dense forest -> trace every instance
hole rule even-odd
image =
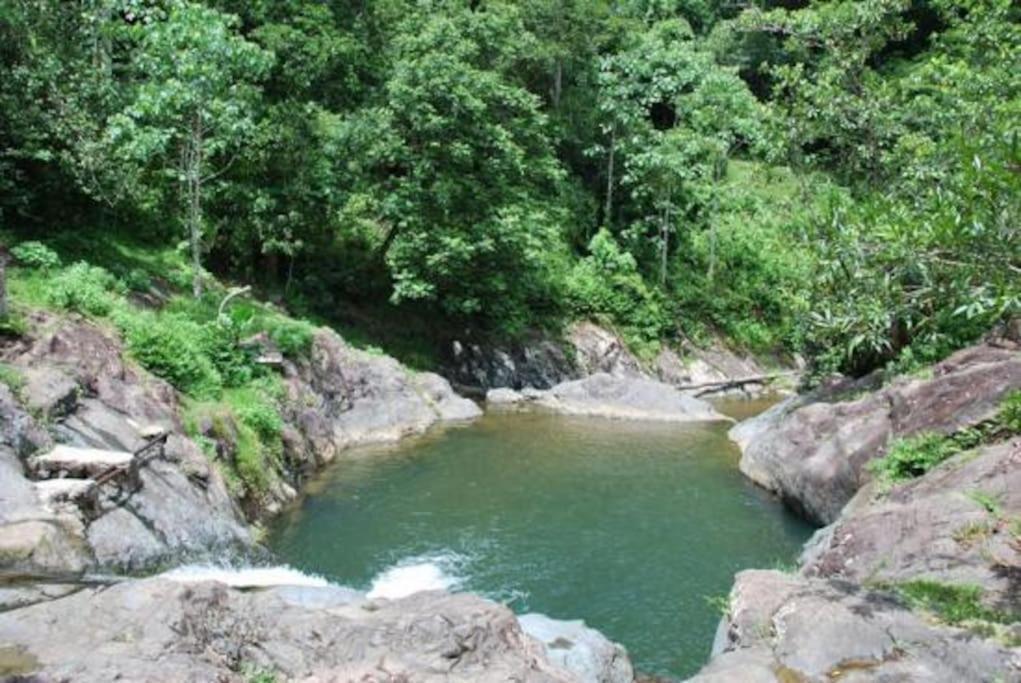
[[[146,277],[98,255],[89,263],[58,264],[53,251],[87,243],[96,253],[112,237],[173,250],[190,270],[177,287],[201,299],[213,278],[248,285],[299,314],[327,321],[354,315],[433,335],[515,336],[587,316],[614,326],[642,354],[664,342],[720,336],[745,349],[802,352],[818,371],[860,374],[888,365],[904,370],[938,358],[1021,312],[1021,9],[1010,0],[752,0],[205,0],[1,0],[0,10],[0,231],[22,266],[52,267],[71,295],[98,288],[146,288]]]

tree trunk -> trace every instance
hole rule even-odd
[[[665,289],[667,271],[669,239],[669,208],[665,206],[661,217],[660,236],[661,243],[660,252],[661,259],[660,268],[660,286]]]
[[[9,312],[6,285],[6,266],[7,262],[5,254],[0,253],[0,319],[6,318]]]
[[[186,162],[187,202],[187,222],[192,256],[193,278],[193,294],[195,298],[201,298],[203,292],[202,277],[202,209],[201,205],[203,150],[203,130],[200,115],[196,114],[193,121]]]
[[[558,109],[560,103],[562,92],[563,66],[562,61],[563,60],[557,59],[555,64],[553,78],[553,84],[551,92],[552,98],[552,104],[554,109]]]
[[[611,222],[613,203],[613,193],[614,173],[615,151],[616,129],[615,123],[611,131],[609,152],[608,157],[607,182],[603,224],[609,228]]]

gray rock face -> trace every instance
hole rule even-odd
[[[619,645],[610,641],[597,631],[586,626],[583,621],[567,621],[555,620],[541,614],[528,614],[517,617],[523,631],[543,644],[546,655],[551,661],[575,675],[581,683],[632,683],[635,675],[625,649]]]
[[[580,376],[572,355],[562,345],[543,337],[536,337],[509,346],[454,342],[445,364],[445,374],[459,384],[484,390],[503,387],[518,389],[529,387],[545,389],[567,379]]]
[[[1010,525],[1012,520],[1021,520],[1021,440],[1012,440],[958,456],[920,478],[900,485],[887,492],[873,483],[860,491],[848,505],[839,519],[820,536],[816,545],[806,557],[801,573],[811,577],[838,578],[861,583],[868,581],[892,583],[926,579],[945,583],[979,585],[989,606],[1008,613],[1021,613],[1021,539]]]
[[[833,401],[800,398],[778,406],[747,424],[737,425],[730,434],[742,449],[741,470],[755,482],[775,492],[811,520],[824,524],[834,522],[843,507],[870,478],[864,465],[883,454],[893,439],[923,432],[949,433],[993,417],[1002,398],[1010,391],[1021,387],[1021,352],[1016,348],[1000,348],[984,345],[959,352],[935,366],[932,379],[904,378],[855,400]]]
[[[963,629],[940,625],[910,611],[886,594],[870,591],[850,583],[807,578],[770,571],[742,571],[736,578],[727,619],[724,651],[690,681],[699,683],[801,681],[922,681],[938,683],[958,683],[962,681],[1016,681],[1021,677],[1021,650],[1009,648],[994,641],[978,638]]]
[[[563,383],[544,393],[535,402],[542,407],[565,414],[612,418],[679,422],[725,420],[729,419],[717,412],[707,403],[684,394],[673,387],[653,380],[615,377],[602,372],[583,379]]]
[[[425,592],[396,601],[366,601],[330,588],[273,589],[241,592],[216,583],[181,584],[159,579],[125,582],[100,591],[87,589],[67,597],[0,614],[0,642],[20,653],[21,668],[9,673],[39,676],[42,680],[107,681],[243,681],[257,671],[277,676],[278,680],[315,681],[391,681],[568,683],[583,680],[548,659],[541,644],[526,635],[509,609],[472,596]]]
[[[629,350],[619,336],[590,322],[583,321],[572,325],[568,332],[568,340],[574,348],[577,366],[582,377],[598,373],[604,373],[619,377],[641,378],[649,376],[642,364]]]
[[[219,548],[250,545],[252,539],[240,509],[220,475],[197,446],[182,434],[178,396],[171,386],[127,363],[119,340],[87,321],[39,314],[36,336],[0,351],[0,356],[26,379],[20,398],[0,384],[0,567],[9,571],[72,573],[92,568],[143,569],[174,555],[207,553]],[[317,333],[309,361],[281,364],[289,397],[284,410],[286,469],[274,473],[265,499],[245,502],[253,518],[276,509],[294,496],[299,479],[346,447],[419,433],[440,420],[467,420],[482,413],[474,403],[455,394],[444,379],[431,373],[412,373],[390,358],[356,351],[331,331]],[[99,449],[98,459],[112,450],[130,454],[146,443],[141,432],[160,430],[170,433],[162,459],[153,460],[141,470],[138,486],[110,483],[101,491],[101,511],[53,497],[50,488],[35,486],[31,479],[62,475],[95,476],[110,463],[61,467],[40,456],[52,451],[54,440],[72,447]],[[41,424],[20,402],[51,422]]]

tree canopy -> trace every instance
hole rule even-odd
[[[329,319],[355,311],[425,321],[435,335],[518,334],[585,316],[613,325],[635,346],[652,354],[658,343],[720,335],[738,346],[805,353],[819,371],[865,373],[882,366],[933,360],[1021,311],[1021,148],[1021,11],[1011,0],[769,0],[743,4],[710,0],[403,0],[241,2],[237,0],[93,0],[82,2],[1,0],[0,16],[0,233],[9,241],[114,230],[188,251],[196,297],[207,272],[253,285],[301,312]]]

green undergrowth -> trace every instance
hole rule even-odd
[[[980,586],[965,584],[950,584],[927,580],[916,580],[898,584],[893,587],[894,592],[913,610],[930,614],[939,621],[949,625],[966,627],[984,637],[1006,638],[1012,641],[1017,637],[998,627],[1017,623],[1021,618],[1020,614],[992,608],[983,603],[984,591]]]
[[[260,493],[269,485],[274,467],[282,455],[280,409],[283,393],[276,372],[258,361],[266,338],[287,358],[298,360],[309,355],[317,327],[306,321],[289,317],[271,306],[241,295],[219,310],[230,289],[211,280],[204,295],[197,299],[190,295],[190,269],[176,249],[147,249],[122,241],[78,243],[65,236],[55,247],[39,241],[23,242],[11,248],[16,261],[8,270],[8,288],[13,310],[8,319],[9,337],[25,334],[24,314],[34,308],[82,315],[121,334],[128,356],[151,373],[169,382],[184,395],[189,431],[211,456],[217,452],[209,437],[198,428],[204,423],[211,423],[213,438],[230,441],[234,456],[220,464],[236,491],[244,495]],[[0,381],[17,391],[23,381],[13,369],[0,365]],[[101,253],[100,265],[81,258]]]
[[[184,418],[185,430],[221,468],[235,494],[250,498],[256,498],[267,489],[280,465],[283,453],[282,437],[283,423],[280,413],[280,402],[283,391],[278,379],[265,378],[242,387],[224,391],[220,400],[208,401],[191,400],[186,403]]]
[[[989,421],[945,435],[930,433],[923,433],[894,441],[885,457],[870,462],[869,469],[888,484],[906,481],[923,475],[955,455],[1004,438],[1021,433],[1021,391],[1014,391],[1003,400],[996,416]]]

